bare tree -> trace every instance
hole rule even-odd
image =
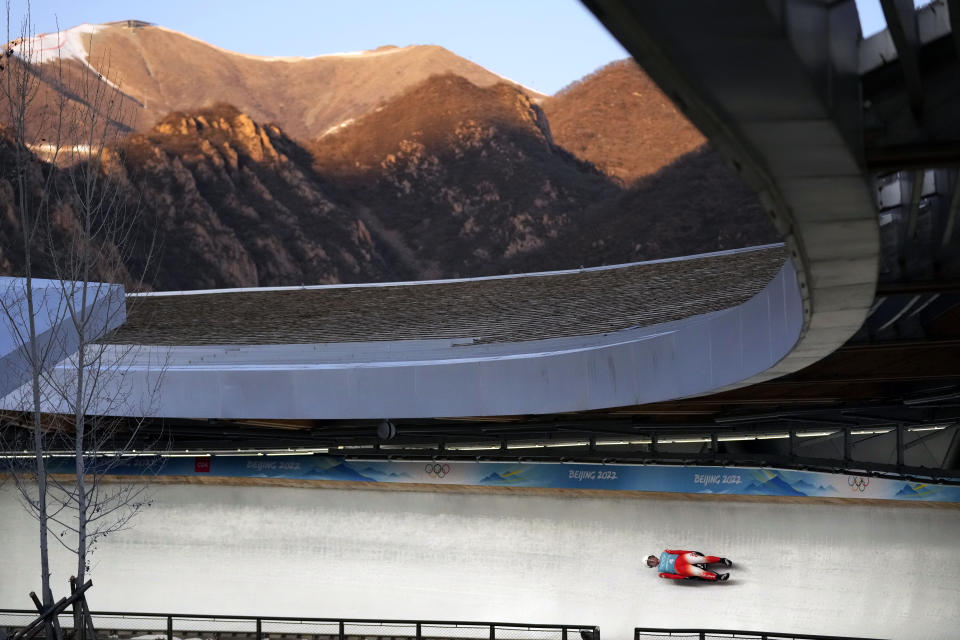
[[[30,416],[28,424],[31,430],[35,485],[33,490],[18,479],[17,485],[26,505],[38,519],[42,602],[45,608],[52,606],[53,598],[50,583],[49,549],[48,476],[46,465],[47,436],[42,413],[42,374],[53,364],[54,340],[41,345],[37,321],[42,309],[53,322],[60,310],[48,308],[54,302],[48,298],[38,301],[35,288],[33,251],[41,220],[49,211],[53,171],[43,173],[28,147],[38,131],[43,139],[47,131],[43,121],[28,134],[28,119],[37,98],[40,81],[30,72],[29,64],[10,64],[8,48],[3,56],[8,62],[0,85],[7,108],[7,123],[12,162],[11,179],[23,250],[23,280],[9,282],[3,300],[3,310],[8,326],[8,331],[19,348],[19,370],[7,373],[29,381],[29,400],[23,408]],[[32,40],[28,38],[32,31],[30,7],[27,3],[25,14],[20,21],[17,40],[22,44],[22,57],[26,62],[36,57]],[[11,8],[9,0],[6,4],[6,30],[8,47],[15,41],[13,37]],[[59,147],[58,130],[54,139]]]
[[[104,55],[94,65],[101,73],[79,73],[71,85],[72,93],[83,99],[65,115],[62,124],[67,142],[60,159],[66,179],[55,183],[58,200],[71,206],[77,228],[69,235],[59,234],[51,217],[47,217],[43,235],[48,244],[56,281],[62,283],[66,317],[79,348],[58,375],[49,377],[51,389],[64,410],[72,416],[75,481],[71,486],[56,482],[52,497],[69,517],[53,516],[61,531],[60,540],[75,538],[78,583],[83,583],[89,566],[89,555],[102,538],[125,527],[140,508],[148,504],[143,484],[103,483],[104,477],[122,458],[118,454],[129,450],[139,426],[138,418],[120,419],[108,417],[123,412],[130,395],[122,377],[132,348],[94,342],[124,318],[127,301],[111,298],[111,289],[98,282],[119,282],[141,289],[143,273],[136,281],[126,267],[136,234],[142,231],[137,203],[131,200],[131,189],[119,157],[124,124],[129,121],[121,88],[111,81],[109,58]],[[94,35],[90,33],[87,49],[94,61]],[[150,415],[150,407],[140,406],[136,416]]]
[[[128,526],[137,512],[149,503],[144,484],[107,482],[107,477],[132,447],[143,417],[151,415],[152,392],[133,400],[125,373],[136,347],[111,345],[97,341],[124,320],[127,302],[115,283],[141,289],[153,249],[152,234],[143,232],[137,198],[122,164],[122,136],[128,128],[127,98],[110,76],[108,57],[94,58],[93,32],[87,44],[91,66],[66,66],[61,58],[40,60],[30,27],[29,6],[19,36],[7,50],[3,97],[8,104],[17,208],[19,212],[25,277],[11,282],[1,309],[25,363],[20,406],[32,416],[31,474],[13,473],[24,504],[40,521],[41,567],[44,609],[51,605],[48,533],[77,556],[76,583],[83,584],[90,567],[90,555],[101,539]],[[68,479],[50,473],[47,456],[54,449],[71,450],[74,468]],[[50,279],[44,281],[45,302],[38,304],[34,266],[39,256]],[[137,264],[146,265],[135,279],[127,267],[135,250]],[[160,375],[165,365],[162,353],[153,365]],[[10,26],[10,6],[7,2],[7,22]]]

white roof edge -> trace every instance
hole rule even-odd
[[[359,283],[266,287],[226,288],[214,289],[129,293],[127,297],[152,297],[202,295],[225,293],[266,292],[277,291],[298,291],[353,288],[370,288],[448,284],[468,282],[568,275],[579,273],[612,270],[638,266],[678,262],[751,252],[786,246],[783,242],[676,257],[585,268],[500,275],[464,278],[376,283]]]

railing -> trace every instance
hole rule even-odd
[[[844,636],[835,636],[813,635],[789,633],[731,630],[693,629],[634,628],[634,640],[779,640],[881,640]]]
[[[91,612],[98,640],[355,640],[359,639],[394,640],[600,640],[599,628],[594,625],[539,624],[493,622],[358,619],[279,617],[107,612]],[[8,637],[38,616],[35,610],[0,609],[0,631],[6,629]],[[73,625],[73,613],[65,613],[60,616],[60,624],[69,638]]]

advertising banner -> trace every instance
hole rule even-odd
[[[952,502],[960,502],[960,486],[946,485],[844,474],[764,468],[550,463],[358,460],[326,455],[253,455],[249,456],[147,457],[134,457],[113,469],[113,474],[134,475],[156,473],[163,475],[268,478],[383,483],[415,483],[440,485],[491,486],[712,494]]]

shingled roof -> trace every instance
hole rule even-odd
[[[237,345],[304,344],[449,338],[472,338],[477,343],[512,342],[603,333],[673,321],[738,305],[762,290],[786,261],[786,249],[777,247],[604,269],[509,277],[395,285],[225,291],[128,297],[128,321],[105,341],[117,344],[173,345]]]

